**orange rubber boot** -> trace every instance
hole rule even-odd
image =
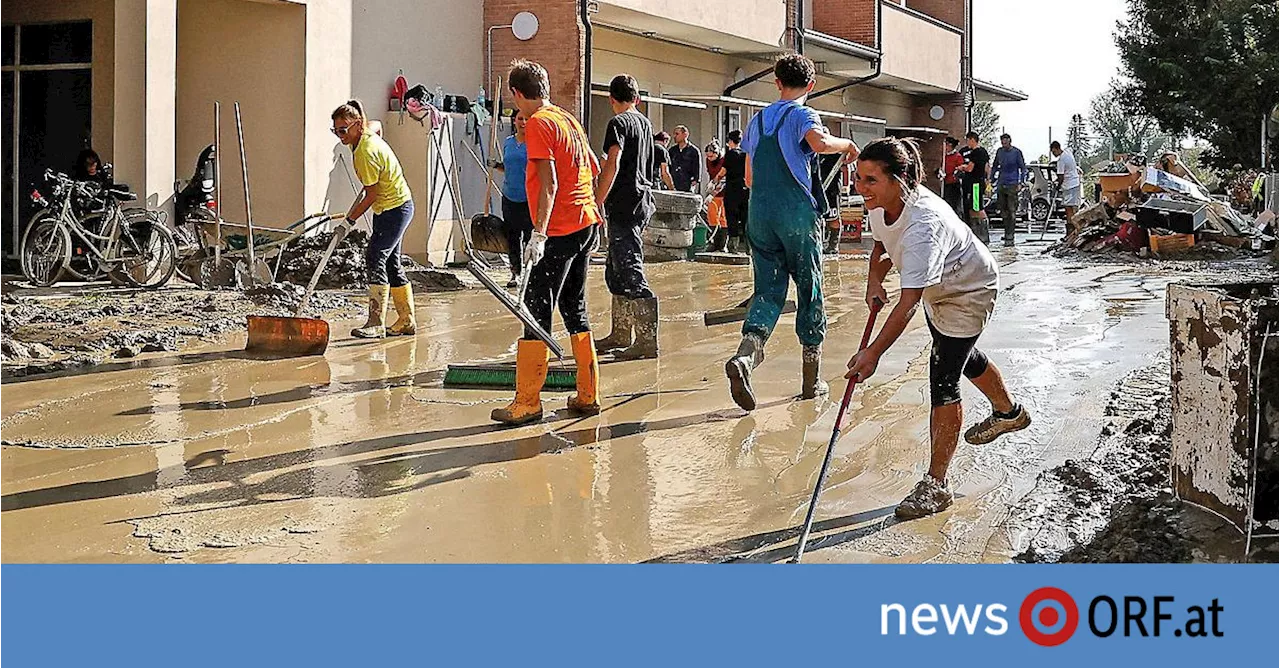
[[[516,372],[516,395],[514,401],[504,408],[494,409],[491,414],[491,419],[513,426],[522,425],[542,420],[543,410],[540,395],[548,370],[548,348],[542,341],[522,339],[518,342]]]
[[[594,415],[599,413],[601,409],[598,399],[598,388],[599,366],[597,353],[591,331],[570,335],[576,366],[576,385],[577,393],[568,399],[567,407],[570,412],[581,415]]]

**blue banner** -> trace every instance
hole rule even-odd
[[[1030,662],[1034,666],[1179,665],[1229,665],[1232,661],[1280,662],[1276,642],[1280,572],[1276,565],[1090,565],[606,566],[233,565],[109,566],[3,565],[3,660],[9,666],[379,665],[740,666],[816,665],[996,666]]]

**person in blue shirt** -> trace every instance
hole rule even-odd
[[[997,150],[992,162],[991,170],[997,189],[997,197],[1004,228],[1003,244],[1007,247],[1014,247],[1014,235],[1020,190],[1027,179],[1028,172],[1022,151],[1011,144],[1011,136],[1006,133],[1000,136],[1001,147]]]
[[[821,350],[826,328],[822,289],[820,204],[813,198],[811,176],[814,154],[842,153],[848,163],[857,158],[858,148],[854,142],[828,134],[814,109],[804,105],[817,80],[813,61],[795,52],[779,57],[773,69],[780,99],[756,115],[745,129],[742,149],[747,155],[746,183],[750,188],[746,231],[752,257],[754,289],[737,352],[725,365],[733,400],[746,411],[754,410],[757,401],[750,383],[751,371],[764,359],[764,347],[781,314],[790,281],[795,281],[797,298],[796,333],[803,347],[801,399],[811,399],[827,392],[827,384],[819,377]]]
[[[527,146],[525,140],[525,128],[528,118],[518,110],[513,119],[514,133],[506,138],[503,145],[502,162],[494,166],[503,173],[502,190],[502,213],[508,236],[508,252],[511,275],[507,288],[515,287],[522,267],[522,252],[531,237],[533,226],[526,191]]]

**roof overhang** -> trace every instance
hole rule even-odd
[[[773,103],[767,101],[720,95],[694,94],[676,94],[672,96],[676,99],[711,104],[734,105],[758,108],[764,108]],[[886,119],[830,111],[814,108],[819,116],[869,124],[886,125]]]
[[[974,78],[973,83],[975,91],[975,101],[1003,102],[1015,102],[1028,100],[1029,96],[1021,91]]]
[[[591,17],[593,26],[607,28],[637,35],[676,43],[717,53],[734,54],[776,53],[780,51],[777,43],[730,33],[673,19],[657,14],[639,11],[606,2],[595,3],[598,9]]]
[[[805,54],[817,64],[821,73],[831,76],[853,78],[863,77],[873,73],[875,61],[882,57],[879,50],[854,42],[813,30],[804,30]]]
[[[950,133],[947,130],[938,128],[919,126],[886,126],[885,131],[891,133],[898,135],[946,135]]]

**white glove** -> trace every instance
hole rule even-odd
[[[534,230],[524,250],[524,255],[523,260],[527,267],[535,267],[545,255],[545,245],[548,237],[545,233]]]

